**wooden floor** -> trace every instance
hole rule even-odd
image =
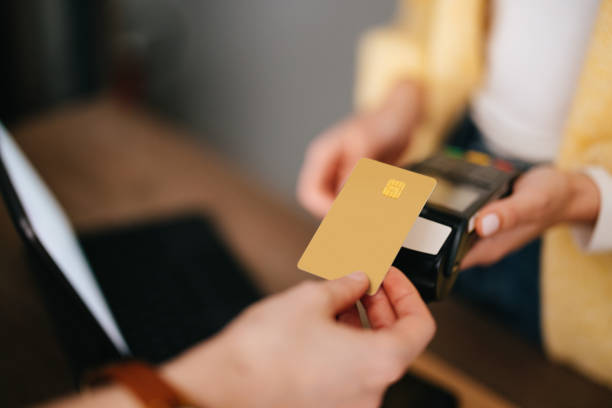
[[[78,229],[83,231],[167,216],[181,212],[199,212],[214,217],[237,256],[252,272],[254,280],[268,293],[279,291],[305,278],[296,268],[296,261],[314,231],[315,222],[265,189],[256,181],[206,147],[196,143],[191,135],[140,111],[118,104],[106,97],[96,102],[67,108],[29,122],[13,130],[18,142],[46,180]],[[612,392],[587,380],[569,369],[550,363],[540,351],[478,312],[454,300],[431,306],[439,325],[438,333],[428,351],[416,361],[412,369],[415,373],[454,392],[464,407],[587,407],[612,406]],[[59,393],[70,388],[66,364],[54,340],[48,318],[27,275],[19,243],[3,207],[0,211],[0,257],[9,268],[2,272],[0,290],[0,316],[14,335],[24,340],[18,342],[0,335],[0,344],[13,358],[0,360],[0,370],[15,374],[1,380],[1,388],[12,389],[13,398],[0,396],[0,406]],[[48,361],[46,372],[27,371],[28,364],[39,360]],[[41,385],[39,379],[51,375],[54,380]]]

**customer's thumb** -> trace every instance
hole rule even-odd
[[[356,303],[365,293],[369,287],[369,280],[366,274],[362,272],[355,272],[338,279],[326,282],[321,285],[321,289],[325,292],[326,300],[326,307],[330,313],[334,315],[346,309]]]

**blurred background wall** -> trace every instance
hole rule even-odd
[[[117,64],[123,76],[137,76],[141,84],[135,87],[151,108],[191,129],[288,197],[293,197],[295,183],[305,147],[312,137],[350,112],[356,43],[360,32],[391,19],[396,0],[235,0],[213,1],[191,0],[117,0],[110,2],[99,0],[27,0],[22,2],[7,2],[1,7],[5,21],[3,46],[14,68],[21,80],[5,80],[11,76],[4,72],[2,119],[9,122],[69,100],[94,94],[116,79]],[[7,101],[7,92],[13,98]]]

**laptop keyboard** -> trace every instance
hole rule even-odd
[[[158,363],[174,356],[189,347],[215,334],[246,307],[260,298],[260,294],[250,281],[241,265],[237,262],[221,239],[210,221],[196,216],[182,218],[80,235],[81,243],[104,294],[123,334],[135,357],[154,363]]]

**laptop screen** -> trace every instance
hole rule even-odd
[[[14,190],[27,218],[21,221],[19,226],[30,240],[37,239],[74,289],[118,351],[124,355],[130,354],[128,346],[95,279],[91,269],[77,240],[76,236],[68,219],[61,207],[33,167],[3,126],[0,123],[0,157]]]

